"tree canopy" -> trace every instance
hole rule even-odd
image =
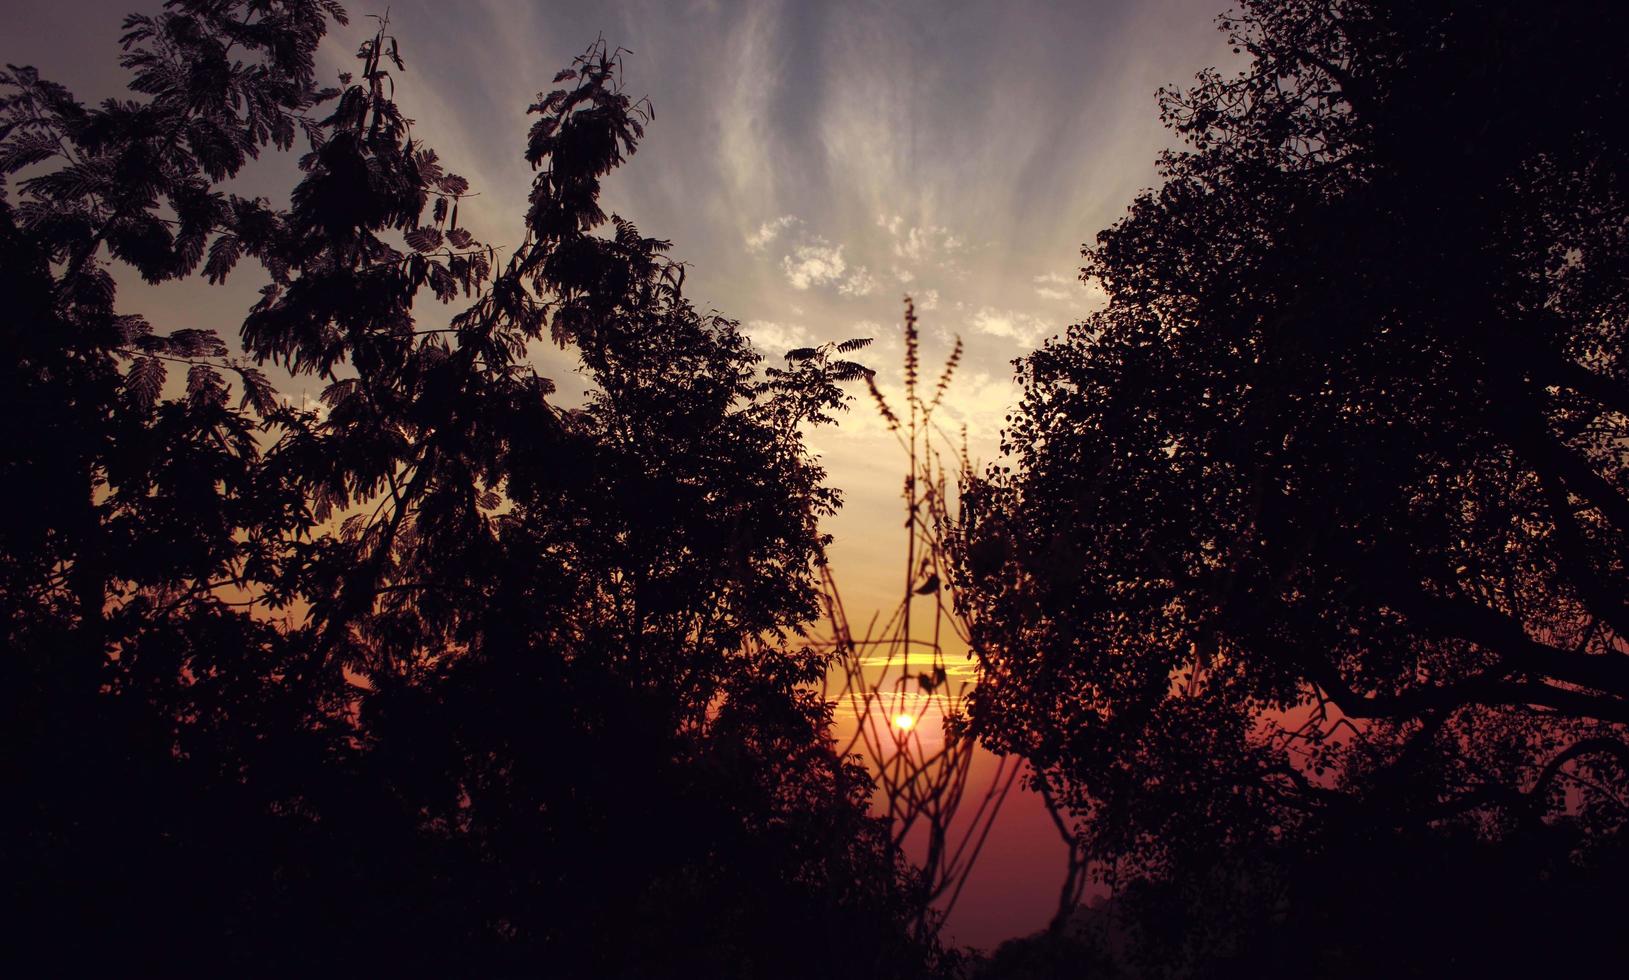
[[[0,520],[8,805],[1,856],[12,910],[7,957],[34,969],[267,973],[405,970],[466,974],[824,976],[845,968],[908,976],[926,969],[934,950],[907,932],[917,892],[883,826],[867,814],[869,779],[830,745],[829,707],[806,691],[826,660],[798,640],[814,606],[820,520],[839,503],[802,434],[843,407],[859,341],[800,350],[766,369],[731,319],[692,307],[668,244],[599,209],[600,181],[636,150],[652,108],[622,89],[622,52],[598,41],[537,99],[524,153],[536,171],[519,245],[478,243],[457,216],[470,187],[419,140],[395,98],[405,61],[386,20],[359,46],[357,71],[319,88],[313,52],[344,11],[329,0],[172,0],[161,15],[129,17],[123,43],[133,97],[87,107],[28,67],[0,74],[0,306],[5,345],[0,474],[18,492]],[[118,311],[114,263],[159,283],[200,274],[218,284],[252,261],[266,281],[233,346],[212,330],[167,328]],[[299,148],[299,176],[285,203],[236,195],[229,180],[261,151]],[[529,345],[554,342],[575,351],[593,385],[584,405],[564,409],[526,358]],[[270,379],[282,372],[324,383],[320,409],[289,405]]]
[[[1161,93],[1166,124],[1187,142],[1160,157],[1161,182],[1086,249],[1083,275],[1104,285],[1109,305],[1018,364],[1023,399],[1004,434],[1009,461],[969,488],[961,576],[986,668],[974,717],[991,743],[1030,755],[1079,817],[1098,858],[1125,873],[1201,880],[1196,861],[1237,887],[1255,871],[1214,871],[1221,858],[1321,833],[1331,848],[1378,827],[1470,827],[1474,840],[1498,840],[1534,824],[1602,840],[1622,819],[1629,715],[1629,149],[1620,119],[1629,73],[1612,40],[1627,26],[1621,4],[1250,2],[1220,20],[1238,50],[1249,57],[1238,74],[1203,73],[1192,88]]]

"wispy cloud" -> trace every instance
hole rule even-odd
[[[1078,276],[1068,276],[1055,272],[1033,276],[1034,292],[1039,298],[1054,302],[1073,302],[1080,313],[1090,313],[1107,305],[1107,295],[1100,282],[1095,278],[1083,279]]]
[[[1033,347],[1045,337],[1054,332],[1055,328],[1044,319],[1024,312],[1009,310],[999,310],[988,307],[983,307],[976,311],[970,321],[973,328],[983,334],[1016,342],[1025,347]]]
[[[876,225],[891,238],[890,250],[895,257],[910,262],[922,262],[956,255],[966,249],[965,241],[942,226],[930,224],[924,225],[911,225],[899,214],[877,216]]]

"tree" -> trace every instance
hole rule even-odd
[[[1285,892],[1257,859],[1288,841],[1381,821],[1415,827],[1457,820],[1493,840],[1528,825],[1587,827],[1595,841],[1622,824],[1629,697],[1629,565],[1629,362],[1625,362],[1625,140],[1616,116],[1629,76],[1608,42],[1626,26],[1620,6],[1579,2],[1538,17],[1528,4],[1252,2],[1220,21],[1251,65],[1234,77],[1207,71],[1191,90],[1162,92],[1162,115],[1188,146],[1161,156],[1162,183],[1086,249],[1084,274],[1103,283],[1111,304],[1020,363],[1024,396],[1004,439],[1012,464],[970,488],[961,562],[977,639],[992,664],[977,689],[975,717],[993,743],[1043,761],[1079,817],[1096,856],[1125,877],[1205,862],[1232,887],[1247,882],[1270,910]]]
[[[651,110],[622,91],[620,52],[598,42],[537,101],[525,153],[537,170],[522,240],[503,262],[457,223],[467,185],[414,136],[393,95],[405,63],[384,19],[336,90],[316,88],[311,53],[341,9],[329,2],[176,2],[162,16],[129,18],[125,61],[140,99],[86,108],[27,68],[0,77],[0,163],[19,179],[17,204],[0,201],[7,368],[3,475],[35,495],[5,517],[0,602],[7,642],[5,875],[18,917],[7,953],[24,964],[209,973],[379,970],[580,975],[826,975],[844,968],[909,975],[927,970],[935,951],[905,936],[916,893],[883,826],[866,814],[865,773],[831,747],[828,706],[804,691],[826,660],[796,640],[814,610],[818,520],[839,503],[801,435],[842,407],[852,344],[801,351],[765,372],[732,320],[693,309],[666,246],[598,208],[599,181],[635,150]],[[117,311],[111,261],[158,282],[201,272],[218,283],[249,258],[269,280],[241,326],[242,357],[210,331],[163,331]],[[262,147],[288,148],[306,143],[286,209],[219,188]],[[573,347],[596,386],[583,409],[561,409],[523,355],[543,340]],[[274,368],[324,380],[322,413],[285,405],[263,372]],[[444,328],[418,324],[427,302],[467,304]],[[832,941],[794,942],[787,922]],[[166,380],[175,364],[188,367],[184,392]]]

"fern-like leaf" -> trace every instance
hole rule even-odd
[[[130,368],[125,380],[125,389],[133,404],[138,408],[144,411],[150,410],[155,403],[164,383],[167,372],[163,362],[154,357],[143,357],[137,359]]]

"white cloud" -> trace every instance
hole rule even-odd
[[[1054,329],[1047,321],[1032,315],[1016,311],[1004,311],[982,306],[972,317],[972,325],[975,330],[988,335],[1011,340],[1027,347],[1035,346],[1042,339],[1052,333]]]
[[[1036,285],[1035,292],[1038,297],[1051,301],[1073,300],[1083,302],[1089,310],[1095,310],[1107,305],[1107,295],[1100,282],[1094,278],[1082,281],[1079,277],[1069,277],[1056,272],[1032,277]]]
[[[895,265],[892,272],[896,279],[902,284],[909,284],[915,280],[915,274],[911,271]]]
[[[940,301],[940,292],[936,289],[927,289],[922,292],[916,302],[917,306],[924,311],[932,311],[938,308]]]
[[[317,422],[326,421],[329,413],[329,406],[318,398],[312,398],[303,389],[300,396],[300,410],[313,413]]]
[[[927,224],[916,226],[907,225],[901,215],[884,215],[877,217],[876,224],[892,238],[891,251],[895,257],[913,263],[922,262],[938,257],[947,257],[964,251],[967,247],[965,240],[939,225]],[[896,265],[895,274],[903,281],[910,281],[905,278],[909,274]]]
[[[798,246],[792,253],[783,258],[782,264],[788,283],[795,289],[806,290],[813,286],[822,285],[839,280],[848,268],[843,255],[843,245],[833,246],[821,239],[816,239],[813,243]]]
[[[846,296],[866,296],[871,294],[877,286],[876,278],[862,265],[854,271],[839,287],[839,293]]]
[[[810,345],[810,333],[804,325],[760,320],[750,320],[743,325],[743,330],[759,350],[766,355],[776,358],[781,357],[786,351]]]
[[[796,216],[788,214],[762,223],[756,232],[747,235],[745,240],[749,251],[760,252],[785,231],[800,221]]]
[[[1078,287],[1080,284],[1078,280],[1054,272],[1032,277],[1036,285],[1035,294],[1043,299],[1054,301],[1061,301],[1069,298],[1072,294],[1071,286]]]

